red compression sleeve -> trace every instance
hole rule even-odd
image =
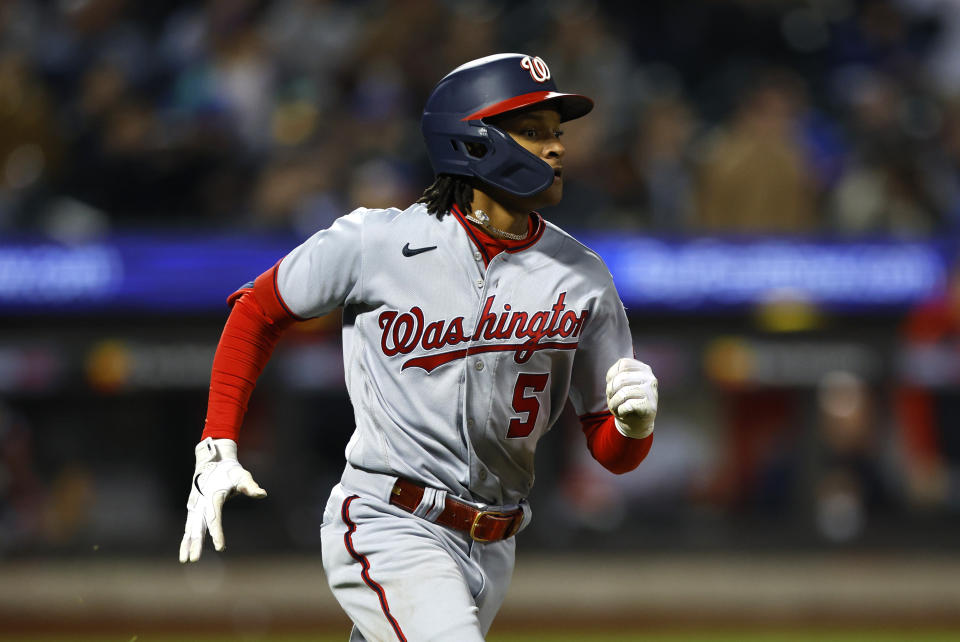
[[[627,438],[617,430],[613,415],[608,412],[580,416],[581,426],[586,436],[588,449],[594,458],[606,468],[616,474],[622,474],[633,470],[641,463],[648,453],[652,445],[653,434],[641,439]]]
[[[206,421],[201,439],[209,437],[237,440],[248,402],[259,376],[269,359],[283,331],[298,319],[286,307],[276,289],[276,265],[256,279],[252,287],[240,289],[229,297],[232,308],[215,352],[211,374]]]

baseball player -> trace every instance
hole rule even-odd
[[[445,75],[428,98],[421,125],[436,178],[418,202],[404,209],[357,209],[316,234],[229,298],[232,308],[214,358],[205,428],[196,455],[180,562],[197,561],[208,529],[217,551],[225,547],[220,514],[225,499],[237,491],[256,498],[267,495],[237,460],[237,440],[246,405],[257,378],[286,326],[343,307],[343,349],[347,388],[354,408],[356,427],[346,448],[346,466],[326,505],[321,531],[323,565],[333,593],[354,624],[350,640],[482,641],[505,596],[514,563],[515,535],[529,523],[535,449],[569,400],[579,415],[591,455],[616,474],[634,469],[650,450],[658,399],[656,380],[648,366],[634,359],[627,318],[607,268],[597,255],[540,216],[536,209],[557,203],[562,195],[564,150],[560,124],[587,114],[594,104],[584,96],[559,92],[543,59],[528,55],[502,53],[470,62]]]

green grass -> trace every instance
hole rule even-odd
[[[562,633],[536,633],[492,634],[487,642],[807,642],[954,642],[960,639],[960,630],[927,631],[906,629],[896,631],[862,630],[810,630],[787,632],[765,631],[725,631],[719,632],[703,631],[627,633],[570,632]],[[145,633],[141,635],[112,634],[108,635],[0,635],[0,642],[346,642],[348,636],[345,632],[334,634],[281,634],[262,636],[187,634],[174,635]]]

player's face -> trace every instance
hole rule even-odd
[[[546,190],[524,200],[524,204],[532,210],[544,206],[555,205],[561,200],[563,188],[562,171],[565,148],[560,139],[562,135],[560,114],[552,109],[540,109],[504,115],[496,121],[497,126],[506,132],[520,145],[553,168],[555,176],[553,182]]]

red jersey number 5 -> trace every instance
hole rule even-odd
[[[527,417],[525,421],[518,417],[511,418],[507,438],[520,438],[527,437],[535,427],[540,408],[540,402],[536,395],[527,396],[527,392],[540,393],[546,388],[549,377],[548,373],[538,374],[522,373],[518,375],[512,405],[514,410],[519,413],[526,413]]]

